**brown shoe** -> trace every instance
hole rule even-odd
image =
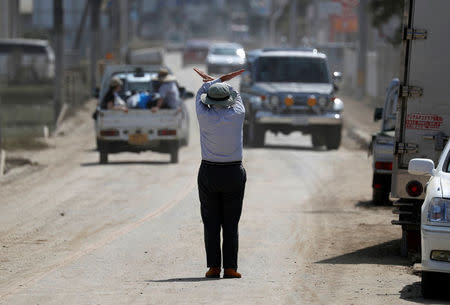
[[[241,274],[240,273],[235,270],[237,269],[229,268],[225,268],[224,271],[224,278],[241,278]]]
[[[208,278],[220,278],[221,267],[212,267],[206,272],[205,277]]]

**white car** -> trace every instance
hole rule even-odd
[[[217,74],[226,73],[243,68],[246,62],[246,57],[245,52],[242,46],[238,44],[232,43],[215,43],[210,46],[206,60],[207,72],[209,74]]]
[[[430,175],[431,177],[426,187],[426,196],[422,208],[421,214],[422,270],[422,292],[424,297],[434,296],[438,286],[443,283],[441,279],[449,281],[450,275],[450,162],[450,141],[444,149],[439,160],[439,163],[436,168],[433,161],[429,159],[412,159],[409,163],[408,173],[415,175]]]

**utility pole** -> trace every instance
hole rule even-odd
[[[91,90],[97,87],[97,63],[100,45],[99,18],[100,20],[100,10],[101,0],[88,0],[91,6],[90,10],[91,14],[91,33],[90,37],[91,41],[90,46],[90,72]]]
[[[119,6],[120,10],[120,30],[119,51],[119,59],[122,64],[125,60],[125,55],[126,55],[124,51],[127,49],[128,45],[129,23],[129,9],[128,2],[130,1],[124,0],[120,0]]]
[[[55,122],[57,121],[62,105],[63,88],[64,70],[64,19],[63,4],[63,0],[53,0],[54,41],[55,47],[55,70],[54,93],[54,114]]]
[[[297,43],[297,17],[298,19],[297,12],[297,6],[298,0],[291,0],[290,10],[290,14],[289,33],[289,42],[291,46],[292,47],[296,47]]]
[[[276,27],[276,23],[283,13],[285,7],[287,3],[287,0],[278,0],[279,4],[278,9],[271,15],[270,20],[270,34],[269,32],[270,38],[270,43],[271,43],[273,47],[275,43]],[[275,5],[273,2],[272,7],[272,9]]]
[[[359,42],[358,63],[357,86],[357,96],[360,98],[365,96],[366,88],[366,81],[367,61],[368,39],[369,26],[368,19],[368,11],[367,0],[360,0],[359,3],[358,21],[359,29]]]

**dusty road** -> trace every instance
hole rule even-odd
[[[181,150],[179,165],[168,164],[168,155],[149,153],[111,155],[109,165],[99,166],[91,118],[92,102],[64,126],[64,135],[55,139],[53,148],[31,154],[32,159],[40,164],[0,181],[0,304],[301,304],[396,304],[421,303],[419,277],[412,274],[408,260],[398,257],[400,229],[389,224],[393,217],[389,207],[374,207],[370,202],[370,165],[365,151],[359,150],[347,138],[339,151],[311,150],[309,138],[298,133],[287,136],[268,135],[268,145],[261,149],[246,149],[244,163],[249,177],[240,229],[240,249],[239,270],[244,276],[238,280],[204,280],[203,275],[206,270],[196,180],[200,156],[198,132],[192,101],[188,101],[192,116],[190,146]],[[175,70],[180,82],[194,92],[202,82],[189,69],[178,68],[179,57],[171,56],[167,62]]]

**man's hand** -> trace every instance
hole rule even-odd
[[[242,70],[235,71],[224,75],[220,77],[221,81],[224,82],[232,79],[237,76],[241,75],[245,70],[246,69],[240,69]]]
[[[151,108],[151,112],[156,113],[159,109],[160,108],[156,106]]]
[[[220,80],[223,82],[228,81],[232,79],[237,76],[241,75],[245,70],[246,69],[240,69],[242,70],[235,71],[224,75],[220,77]],[[202,71],[197,68],[194,68],[194,71],[200,75],[202,77],[203,81],[203,82],[207,82],[215,80],[214,79],[214,78]]]
[[[203,82],[207,82],[215,80],[214,79],[214,78],[202,71],[197,68],[193,68],[196,73],[200,75],[201,78],[202,76]]]

